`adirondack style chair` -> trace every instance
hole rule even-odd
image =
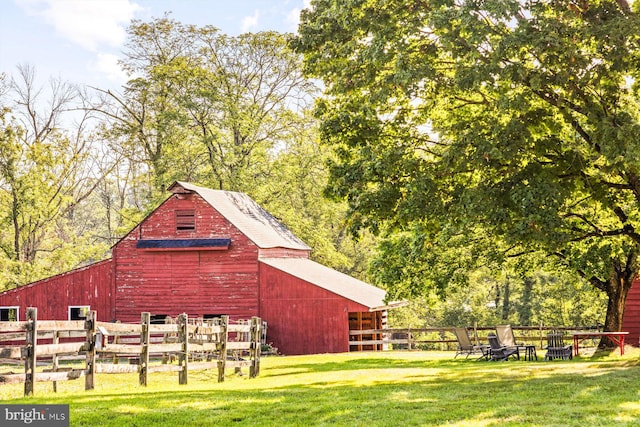
[[[506,361],[511,357],[515,358],[519,360],[520,358],[518,347],[509,347],[502,345],[499,341],[497,336],[493,333],[489,333],[488,338],[489,343],[490,347],[490,360],[495,361]]]
[[[488,346],[484,345],[474,345],[471,340],[467,332],[466,328],[460,327],[455,327],[454,330],[458,343],[458,348],[454,357],[455,358],[459,355],[465,354],[466,358],[473,354],[480,354],[482,358],[487,354]]]
[[[565,360],[572,359],[573,355],[572,346],[564,343],[564,334],[559,331],[554,331],[548,334],[547,339],[546,353],[544,359],[546,360],[561,359]]]

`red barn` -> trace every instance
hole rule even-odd
[[[623,320],[622,330],[630,333],[625,339],[625,344],[637,346],[640,344],[640,279],[636,278],[633,283],[631,288],[629,291],[625,305],[625,310]]]
[[[319,264],[309,259],[310,248],[245,194],[204,188],[177,181],[168,190],[173,194],[114,246],[110,259],[7,291],[0,294],[0,320],[24,319],[26,307],[38,307],[38,318],[56,320],[81,319],[87,310],[96,310],[100,321],[139,322],[141,312],[150,312],[158,320],[185,312],[191,317],[211,318],[226,314],[232,319],[246,319],[257,315],[267,322],[267,339],[283,354],[304,354],[349,351],[349,329],[380,329],[386,325],[385,291]],[[380,347],[366,346],[366,350]]]

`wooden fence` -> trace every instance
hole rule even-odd
[[[396,328],[361,330],[349,330],[350,339],[349,344],[351,349],[355,351],[374,349],[376,344],[382,344],[384,349],[401,349],[416,350],[420,349],[429,350],[433,349],[444,350],[455,350],[457,346],[457,340],[452,328],[444,327],[431,327],[427,328]],[[563,327],[539,325],[540,326],[512,326],[517,342],[524,342],[541,348],[546,345],[547,335],[551,330],[576,331],[586,331],[601,330],[600,326]],[[474,343],[484,344],[488,343],[487,336],[488,332],[495,332],[495,328],[491,326],[474,326],[466,328]],[[381,335],[384,339],[375,339]]]
[[[205,322],[201,320],[195,322],[185,314],[180,315],[177,320],[164,324],[150,324],[150,313],[141,313],[141,324],[108,323],[96,321],[96,311],[90,311],[84,321],[62,321],[38,320],[36,308],[28,308],[26,322],[0,322],[0,362],[17,364],[24,363],[24,373],[0,373],[0,383],[24,382],[24,396],[33,394],[35,381],[53,382],[53,389],[57,391],[57,381],[76,379],[85,376],[85,390],[94,389],[95,373],[138,373],[140,385],[147,385],[148,375],[153,372],[178,372],[179,384],[187,384],[189,370],[218,369],[218,382],[224,381],[225,369],[233,367],[237,371],[248,366],[250,377],[258,376],[260,368],[261,334],[264,325],[258,317],[232,324],[226,316]],[[61,357],[84,361],[82,368],[60,367]],[[152,357],[161,358],[163,364],[149,364]],[[46,367],[41,371],[35,372],[38,365],[46,362]],[[125,365],[118,362],[123,359],[131,362]],[[177,364],[167,363],[176,358]]]

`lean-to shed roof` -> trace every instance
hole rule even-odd
[[[260,258],[259,261],[275,268],[326,290],[372,309],[380,309],[385,307],[385,303],[384,299],[386,294],[384,290],[371,285],[308,259],[304,258]]]

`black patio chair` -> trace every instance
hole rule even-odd
[[[520,358],[519,351],[517,347],[509,347],[502,345],[499,341],[497,336],[493,333],[489,333],[488,338],[489,343],[490,347],[490,360],[495,361],[507,361],[511,357],[519,360]]]

